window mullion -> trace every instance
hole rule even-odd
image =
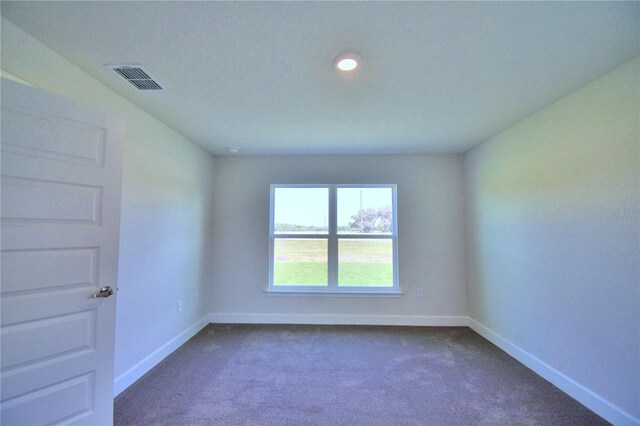
[[[335,185],[331,185],[329,188],[329,226],[328,249],[328,273],[329,289],[337,289],[338,283],[338,252],[337,229],[337,191]]]

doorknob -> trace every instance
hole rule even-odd
[[[102,288],[101,288],[99,292],[98,293],[93,295],[92,298],[105,298],[111,296],[113,293],[113,291],[111,287],[110,286],[106,286]]]

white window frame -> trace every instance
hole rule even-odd
[[[402,294],[399,285],[398,258],[397,193],[397,184],[270,184],[270,191],[269,254],[269,277],[267,293],[306,293],[356,295],[390,295],[397,296]],[[338,287],[338,244],[340,239],[392,239],[393,260],[392,264],[393,287],[360,286],[356,287]],[[307,239],[326,239],[328,247],[328,286],[323,286],[277,286],[273,286],[274,270],[274,246],[276,238]],[[390,188],[392,192],[392,234],[337,234],[337,190],[341,188]],[[274,202],[276,188],[328,188],[329,204],[329,225],[327,234],[310,234],[276,233],[274,229]]]

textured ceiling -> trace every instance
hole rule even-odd
[[[2,15],[128,99],[215,154],[226,154],[225,145],[239,145],[241,154],[287,154],[461,152],[481,142],[640,54],[640,2],[625,2],[195,2],[2,2]],[[151,93],[137,92],[103,66],[116,63],[142,63],[168,90]],[[362,55],[362,68],[354,75],[346,77],[333,70],[332,58],[348,49]]]

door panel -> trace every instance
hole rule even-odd
[[[95,396],[95,374],[89,373],[34,391],[5,403],[3,410],[5,417],[16,420],[11,424],[22,425],[34,425],[47,424],[54,417],[58,423],[82,418],[85,422],[92,412],[92,403]]]
[[[102,198],[101,187],[72,184],[61,182],[19,178],[5,177],[2,184],[3,207],[2,212],[2,218],[5,224],[22,222],[41,223],[74,223],[99,224]]]
[[[1,424],[110,424],[112,420],[113,368],[116,292],[109,298],[92,298],[104,285],[116,289],[119,230],[122,153],[124,121],[114,114],[98,111],[57,96],[2,79],[1,206],[0,210],[2,259],[1,288]]]

